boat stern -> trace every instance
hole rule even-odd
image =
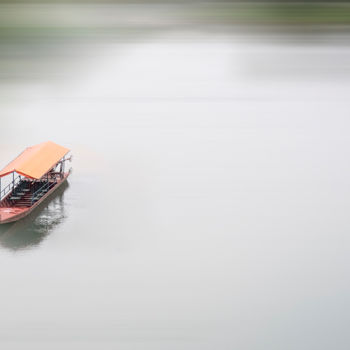
[[[7,207],[3,207],[1,208],[0,209],[0,224],[3,224],[12,222],[16,221],[21,218],[25,216],[27,211],[28,211],[28,208],[19,208]]]

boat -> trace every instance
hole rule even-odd
[[[68,157],[70,150],[53,142],[49,141],[27,148],[16,158],[0,171],[0,225],[17,221],[27,216],[37,207],[43,202],[66,181],[71,172],[71,168],[67,173],[65,169],[66,162],[72,160],[72,156]]]

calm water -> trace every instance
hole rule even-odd
[[[59,190],[48,204],[23,221],[0,228],[0,343],[2,349],[205,349],[294,350],[349,349],[349,228],[350,190],[348,97],[349,89],[350,55],[346,34],[336,34],[327,41],[316,36],[306,42],[278,36],[268,41],[226,29],[208,31],[192,28],[165,30],[158,29],[132,38],[124,32],[118,36],[84,37],[78,43],[55,39],[54,44],[41,41],[26,48],[20,43],[12,44],[2,56],[3,63],[13,61],[2,73],[0,100],[1,122],[0,159],[3,166],[28,145],[51,140],[71,148],[74,155],[72,175],[67,186]]]

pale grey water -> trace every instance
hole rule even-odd
[[[84,41],[81,52],[72,44],[62,45],[59,57],[49,54],[33,58],[30,50],[19,55],[19,61],[30,66],[24,78],[17,70],[6,71],[7,79],[1,81],[1,123],[0,158],[3,165],[28,145],[51,140],[71,148],[74,155],[73,172],[67,187],[59,191],[47,205],[23,222],[0,228],[0,349],[276,349],[348,349],[350,344],[347,328],[349,320],[349,112],[348,105],[350,52],[341,35],[335,35],[336,42],[319,42],[316,36],[311,44],[288,40],[266,41],[230,31],[174,30],[158,31],[144,37]]]

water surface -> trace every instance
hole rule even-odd
[[[6,52],[13,69],[2,69],[0,101],[1,119],[0,159],[3,165],[29,145],[51,140],[73,149],[73,170],[68,185],[25,221],[0,227],[0,343],[2,349],[252,349],[313,349],[348,349],[350,341],[346,326],[349,320],[349,192],[348,131],[349,51],[346,33],[333,34],[330,41],[313,34],[306,42],[287,35],[274,34],[274,41],[225,27],[211,31],[189,27],[163,28],[159,21],[157,28],[130,35],[134,24],[126,21],[121,32],[93,37],[84,34],[72,41],[62,37],[61,44],[39,40],[35,49],[12,43]]]

